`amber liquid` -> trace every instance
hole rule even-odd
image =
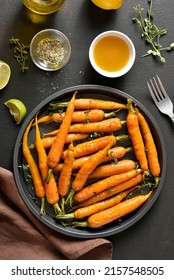
[[[109,36],[102,38],[96,45],[94,49],[94,59],[99,68],[108,72],[114,72],[122,70],[126,65],[128,62],[130,55],[129,47],[128,46],[123,39],[113,36]]]
[[[65,1],[66,0],[22,0],[23,4],[30,10],[33,12],[38,13],[36,14],[41,14],[45,15],[53,13],[57,11],[58,11]]]

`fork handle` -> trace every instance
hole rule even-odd
[[[174,124],[174,114],[171,114],[170,117]]]

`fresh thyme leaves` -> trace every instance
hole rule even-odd
[[[13,52],[21,71],[23,74],[27,69],[28,71],[28,68],[26,64],[29,56],[29,45],[26,45],[20,42],[20,39],[12,37],[9,41],[10,41],[10,44],[14,46]]]
[[[23,169],[25,177],[26,182],[30,184],[31,182],[32,184],[32,177],[30,173],[30,169],[28,164],[23,164],[19,166],[18,167]]]
[[[117,163],[118,161],[118,160],[115,156],[112,150],[109,154],[109,156],[113,158],[114,162]]]
[[[147,16],[145,19],[143,16],[143,11],[144,9],[140,6],[142,5],[135,5],[134,9],[136,13],[138,15],[131,20],[140,27],[142,32],[142,36],[149,45],[150,43],[151,48],[147,51],[148,52],[142,56],[144,57],[150,55],[152,55],[159,58],[161,62],[165,62],[166,61],[163,55],[162,54],[163,51],[169,51],[174,50],[174,43],[170,44],[168,47],[164,47],[161,45],[160,38],[167,33],[167,29],[165,28],[160,28],[155,25],[153,21],[154,17],[152,10],[152,0],[148,0],[148,5]]]

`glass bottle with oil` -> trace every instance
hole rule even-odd
[[[23,4],[30,10],[35,13],[40,14],[46,15],[49,14],[53,13],[59,10],[63,4],[64,4],[65,0],[22,0]]]

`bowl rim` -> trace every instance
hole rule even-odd
[[[93,40],[90,46],[89,51],[89,59],[92,66],[98,73],[106,77],[112,78],[116,78],[122,76],[128,72],[132,67],[135,61],[136,55],[136,53],[134,45],[132,41],[125,33],[115,30],[110,30],[103,32],[96,36]],[[124,40],[128,46],[130,51],[130,57],[128,62],[124,68],[118,71],[113,72],[109,72],[102,69],[97,65],[94,59],[93,52],[96,45],[99,41],[101,39],[108,36],[113,36],[118,37]]]
[[[69,40],[67,36],[62,32],[56,29],[55,29],[47,28],[49,29],[45,29],[41,30],[35,34],[31,40],[30,45],[30,56],[34,64],[38,67],[43,70],[50,71],[56,71],[60,69],[66,65],[70,58],[71,54],[71,45]],[[50,33],[56,34],[61,37],[63,38],[66,43],[68,47],[68,54],[64,64],[59,68],[58,67],[54,68],[49,67],[47,66],[43,66],[45,65],[44,63],[40,64],[36,59],[34,55],[33,49],[33,45],[38,36],[45,33]]]

